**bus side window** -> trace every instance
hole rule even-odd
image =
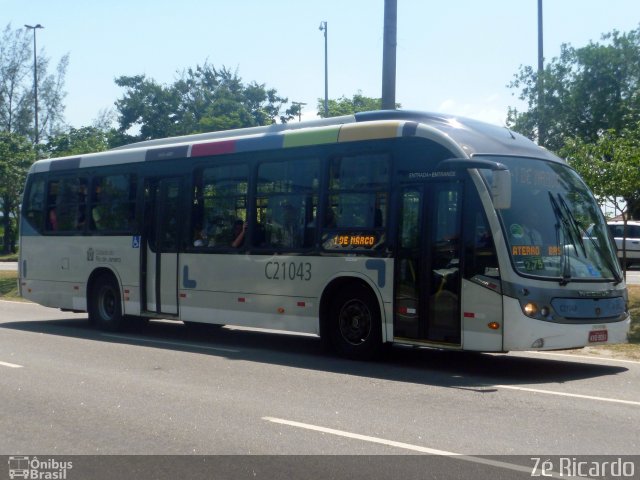
[[[378,248],[384,245],[388,213],[388,193],[390,173],[390,155],[383,153],[366,154],[331,158],[329,173],[329,188],[325,212],[331,212],[331,219],[325,218],[322,235],[323,248],[332,249],[336,247],[336,234],[348,236],[363,234],[376,239],[374,243],[360,244],[350,244],[347,248]],[[344,243],[336,248],[345,248]]]
[[[263,163],[259,165],[256,205],[257,224],[254,233],[254,240],[257,247],[279,250],[293,250],[313,247],[315,239],[316,219],[318,200],[320,162],[316,159],[306,159],[304,160],[291,160]]]
[[[465,229],[465,278],[471,278],[475,275],[481,275],[495,277],[499,276],[498,262],[493,239],[489,225],[479,199],[475,193],[471,193],[472,197],[468,203],[469,207],[465,210],[464,215]]]
[[[247,164],[230,164],[211,167],[196,172],[191,216],[192,228],[191,245],[198,248],[208,247],[226,250],[245,246],[247,243],[243,236],[242,241],[236,241],[238,235],[234,233],[238,221],[242,226],[247,219],[247,201],[249,170]]]
[[[43,227],[43,223],[48,220],[45,215],[45,183],[43,178],[35,178],[28,187],[28,192],[25,198],[24,212],[25,218],[33,228],[40,231]]]
[[[84,223],[86,219],[86,205],[87,179],[80,177],[65,177],[48,181],[47,198],[47,216],[45,220],[45,231],[81,232],[84,228]]]
[[[117,174],[113,175],[94,177],[92,183],[90,205],[90,212],[89,225],[91,230],[100,231],[131,231],[135,225],[136,176],[128,174]]]

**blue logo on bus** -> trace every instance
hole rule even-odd
[[[140,248],[141,239],[140,235],[136,235],[132,237],[132,248],[136,249],[139,248]]]

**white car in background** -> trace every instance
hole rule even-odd
[[[634,221],[631,220],[627,221],[626,244],[626,254],[627,266],[634,264],[640,264],[640,221]],[[609,221],[607,224],[610,231],[615,240],[618,257],[622,263],[623,255],[624,221]]]

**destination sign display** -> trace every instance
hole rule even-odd
[[[367,232],[341,232],[337,233],[333,233],[326,237],[323,243],[324,249],[372,249],[379,245],[381,240],[380,234]]]

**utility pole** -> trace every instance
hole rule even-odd
[[[297,107],[298,112],[299,122],[301,122],[301,113],[302,107],[307,105],[307,103],[303,102],[292,101],[292,106]]]
[[[382,78],[382,109],[395,109],[396,101],[395,102],[396,80],[396,58],[397,36],[397,0],[385,0],[384,13],[383,59]]]
[[[327,28],[327,22],[323,20],[320,24],[319,30],[324,32],[324,48],[325,70],[325,87],[324,104],[324,108],[325,118],[328,118],[329,114],[328,109],[328,51]]]
[[[34,143],[36,146],[39,142],[38,112],[38,95],[37,64],[37,59],[36,36],[36,30],[44,28],[41,24],[37,24],[34,26],[24,24],[26,28],[33,30],[34,56],[34,95],[35,109],[34,116],[35,130]]]
[[[543,43],[543,15],[542,0],[537,0],[538,8],[538,79],[537,83],[538,97],[538,144],[544,146],[546,139],[545,110],[544,87],[544,66]]]

